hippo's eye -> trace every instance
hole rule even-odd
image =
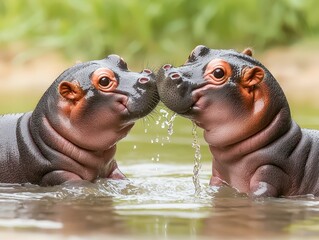
[[[103,91],[106,92],[108,92],[114,90],[117,86],[118,85],[116,80],[115,79],[114,77],[113,79],[107,75],[101,74],[103,75],[99,76],[98,84],[98,88]]]
[[[225,83],[226,81],[230,79],[232,72],[232,70],[230,64],[224,60],[220,59],[212,59],[207,65],[204,74],[204,79],[210,83],[214,85],[221,85]]]
[[[216,68],[212,73],[215,78],[218,79],[222,79],[225,75],[225,73],[223,69],[221,68]]]
[[[118,81],[116,79],[113,71],[107,68],[100,68],[96,70],[92,73],[91,81],[95,87],[96,88],[104,92],[109,92],[115,90],[118,85]]]
[[[111,81],[108,77],[102,76],[99,80],[99,85],[104,86],[102,87],[107,87],[110,83]]]

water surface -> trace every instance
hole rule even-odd
[[[206,145],[201,137],[197,140],[201,150],[202,167],[199,171],[200,192],[196,193],[193,181],[193,174],[195,151],[193,146],[192,123],[178,117],[174,123],[174,134],[167,135],[167,127],[161,128],[162,118],[159,122],[157,115],[148,119],[139,121],[129,136],[119,144],[117,158],[120,168],[127,176],[128,180],[117,181],[101,179],[95,183],[83,182],[75,182],[46,188],[28,184],[23,185],[13,184],[0,184],[0,239],[162,239],[316,239],[319,235],[319,199],[309,195],[290,198],[273,198],[253,200],[229,187],[213,188],[208,186],[211,170],[211,157]],[[197,135],[201,136],[201,131],[197,128]]]

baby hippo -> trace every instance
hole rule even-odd
[[[136,120],[150,113],[159,102],[154,75],[150,70],[146,69],[139,73],[129,71],[126,62],[120,57],[116,55],[110,55],[104,59],[78,64],[64,71],[53,83],[44,94],[37,105],[34,111],[22,114],[10,114],[0,116],[0,183],[30,183],[44,186],[61,184],[66,181],[77,180],[93,181],[99,178],[121,179],[125,177],[120,171],[114,158],[116,150],[116,143],[127,135]]]
[[[202,46],[197,46],[192,52],[184,65],[176,68],[169,64],[164,65],[159,71],[157,79],[157,85],[161,101],[169,108],[179,114],[194,121],[198,126],[204,129],[204,137],[210,148],[214,160],[210,184],[216,187],[225,183],[253,197],[273,197],[310,194],[319,195],[319,131],[313,130],[301,129],[291,118],[289,106],[282,90],[278,83],[269,71],[259,62],[253,58],[251,50],[247,49],[241,53],[231,50],[215,50]]]

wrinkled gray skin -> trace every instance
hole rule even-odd
[[[116,55],[111,55],[104,59],[77,64],[63,72],[48,89],[40,100],[34,111],[23,114],[9,114],[0,116],[0,183],[27,183],[38,184],[43,186],[60,184],[66,181],[77,180],[84,180],[93,181],[99,178],[106,178],[121,179],[125,177],[118,168],[114,156],[116,149],[116,142],[125,137],[134,124],[135,120],[145,116],[153,110],[159,101],[153,73],[147,69],[140,73],[129,71],[123,59]],[[103,92],[92,85],[92,73],[99,68],[107,68],[114,73],[118,86],[113,92]],[[63,96],[58,88],[63,81],[79,86],[79,97],[72,99],[77,93],[70,91],[69,95]]]
[[[159,71],[157,77],[157,86],[161,101],[172,110],[187,118],[191,119],[200,127],[204,129],[204,137],[214,158],[212,176],[210,184],[216,186],[227,184],[253,197],[272,197],[311,194],[319,196],[319,131],[300,128],[291,118],[289,107],[284,94],[278,83],[268,70],[259,62],[251,57],[251,51],[240,53],[233,50],[218,50],[210,49],[204,46],[199,46],[194,49],[186,63],[178,68],[168,64],[163,66]],[[230,74],[219,86],[208,79],[207,68],[212,61],[226,62],[230,68]]]

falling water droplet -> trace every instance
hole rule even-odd
[[[197,125],[193,122],[193,126],[192,130],[193,140],[192,147],[195,148],[194,160],[193,177],[193,181],[195,188],[195,196],[199,196],[199,195],[201,191],[201,187],[199,179],[199,172],[201,168],[201,158],[200,145],[198,141],[198,137],[196,129],[197,129]]]
[[[170,137],[173,133],[173,123],[177,115],[178,114],[174,113],[169,120],[167,126],[168,124],[168,133]]]
[[[167,119],[169,112],[163,109],[160,109],[160,114],[161,112],[163,116],[166,120]]]
[[[159,144],[163,147],[166,142],[170,142],[170,137],[173,133],[173,122],[177,114],[175,113],[171,116],[169,115],[169,111],[168,111],[164,109],[160,109],[160,115],[155,122],[156,125],[160,125],[161,128],[164,129],[167,127],[167,131],[168,135],[169,136],[161,137],[158,135],[157,134],[156,138],[151,139],[151,143],[153,144],[154,143]],[[160,157],[158,153],[155,157],[152,157],[152,161],[155,161],[156,159],[157,163],[160,159]]]

